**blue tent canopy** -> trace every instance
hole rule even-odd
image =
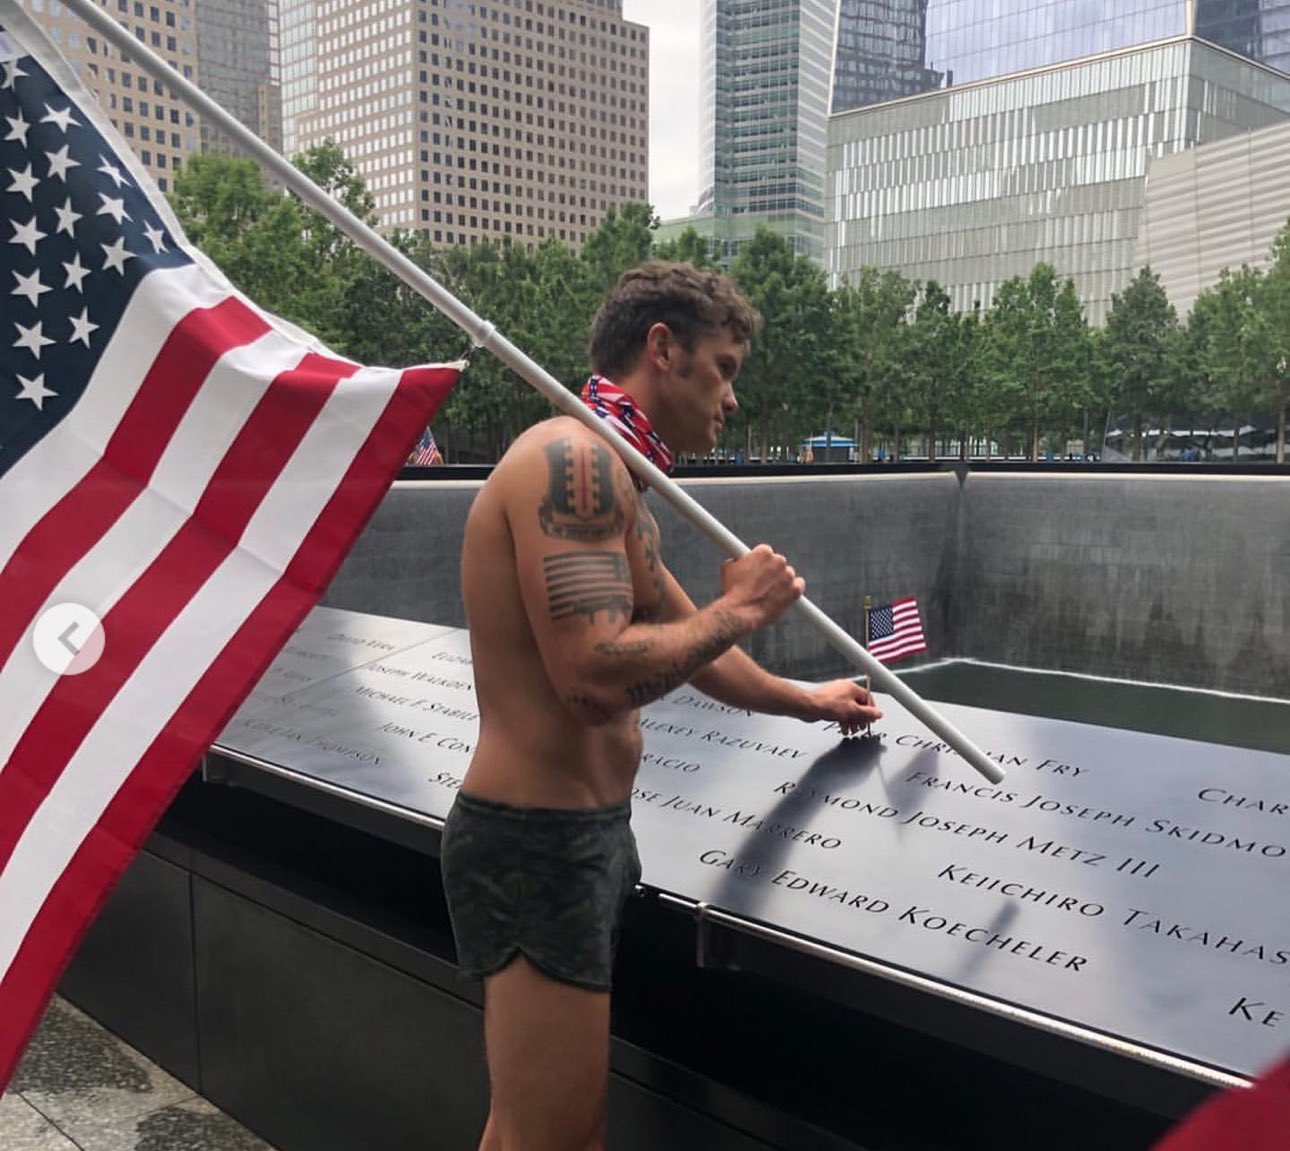
[[[830,447],[837,448],[850,448],[855,447],[855,440],[849,437],[835,433],[831,435],[825,434],[818,434],[802,441],[801,447],[809,446],[813,449]]]

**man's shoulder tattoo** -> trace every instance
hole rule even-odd
[[[548,470],[548,489],[539,507],[539,524],[543,533],[549,537],[588,542],[602,541],[624,533],[626,522],[623,502],[615,482],[615,456],[608,446],[567,437],[550,442],[544,449]]]

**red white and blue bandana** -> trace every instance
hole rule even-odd
[[[674,466],[674,455],[654,430],[649,420],[628,393],[602,376],[591,375],[580,396],[596,415],[605,420],[625,439],[653,464],[664,472],[670,474]],[[633,471],[633,480],[638,490],[644,491],[647,486]]]

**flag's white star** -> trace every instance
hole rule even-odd
[[[156,253],[162,252],[165,248],[164,230],[149,225],[145,226],[144,232],[146,237],[151,243]]]
[[[97,211],[96,215],[111,215],[119,226],[124,219],[132,219],[124,209],[124,202],[123,198],[112,199],[103,193],[99,193],[100,198],[103,202],[103,206]]]
[[[22,71],[18,60],[5,63],[5,74],[3,82],[0,82],[0,89],[14,89],[16,80],[20,77],[26,77],[28,74]]]
[[[105,271],[110,268],[117,270],[123,276],[125,261],[134,257],[133,253],[126,251],[124,237],[120,237],[113,245],[100,244],[105,253],[105,261],[103,267]]]
[[[42,347],[52,344],[53,340],[43,336],[42,327],[42,322],[38,321],[33,325],[29,327],[14,323],[19,333],[19,338],[12,344],[16,348],[26,348],[32,352],[35,357],[39,359]]]
[[[66,180],[67,173],[70,168],[80,166],[79,162],[68,158],[69,145],[65,144],[56,152],[50,152],[46,153],[49,160],[49,167],[48,176]]]
[[[35,255],[36,246],[39,240],[45,238],[46,234],[38,230],[36,226],[36,220],[34,216],[27,224],[21,225],[14,221],[10,221],[14,228],[14,235],[9,242],[25,244],[32,255]]]
[[[80,262],[80,253],[76,252],[71,263],[66,262],[62,265],[66,272],[65,289],[74,289],[83,294],[82,280],[90,273],[89,269],[83,267]]]
[[[82,214],[75,212],[72,207],[70,196],[64,206],[53,208],[58,218],[58,223],[55,234],[65,231],[70,236],[74,236],[74,225],[76,221],[82,218]]]
[[[102,162],[97,170],[104,173],[112,179],[118,188],[128,182],[117,167],[112,164],[106,157],[100,156]]]
[[[15,399],[20,400],[26,399],[34,403],[38,410],[43,410],[44,399],[55,396],[56,392],[44,386],[44,378],[43,373],[32,379],[17,376],[22,387]]]
[[[51,288],[43,284],[40,279],[39,268],[27,277],[15,271],[14,275],[18,285],[10,294],[15,295],[27,296],[33,306],[38,306],[38,300],[40,295],[51,290]]]
[[[27,143],[26,135],[31,125],[23,117],[20,109],[17,118],[5,116],[5,119],[10,126],[9,131],[5,137],[5,141],[17,140],[25,147]]]
[[[88,319],[88,306],[82,310],[80,317],[69,316],[73,329],[69,342],[81,340],[88,349],[90,345],[90,334],[100,326],[93,323]]]
[[[34,175],[32,171],[32,165],[28,164],[25,170],[21,173],[12,169],[8,169],[9,175],[13,178],[13,182],[9,185],[8,191],[24,195],[30,203],[33,198],[33,193],[40,181]]]
[[[65,134],[70,126],[81,126],[79,121],[73,119],[70,105],[61,111],[55,111],[50,105],[45,104],[46,115],[41,118],[41,123],[55,123]]]

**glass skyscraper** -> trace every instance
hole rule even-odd
[[[1195,35],[1233,51],[1286,72],[1290,73],[1290,0],[1195,0]]]
[[[839,112],[925,92],[941,87],[945,76],[930,65],[927,47],[927,0],[840,0],[838,18],[831,111]]]
[[[276,52],[276,14],[265,0],[203,0],[194,6],[198,60],[203,91],[274,148],[282,149],[278,88],[271,80],[271,61]],[[238,152],[233,143],[212,125],[201,122],[202,151]]]
[[[840,0],[832,111],[839,112],[940,88],[997,78],[1190,34],[1257,62],[1290,72],[1290,0],[1091,0],[858,0]]]
[[[899,270],[915,280],[940,282],[958,310],[990,306],[999,285],[1045,260],[1073,279],[1090,321],[1097,324],[1133,275],[1148,172],[1153,160],[1290,119],[1290,0],[1016,0],[841,0],[830,128],[826,266],[835,283],[867,267]],[[846,45],[860,45],[869,52],[842,58]],[[885,16],[899,7],[904,22]]]
[[[702,168],[697,225],[712,236],[719,253],[726,259],[762,224],[788,237],[796,250],[817,259],[822,257],[824,192],[830,66],[837,0],[703,0],[701,23],[703,69],[700,86],[700,151]]]

